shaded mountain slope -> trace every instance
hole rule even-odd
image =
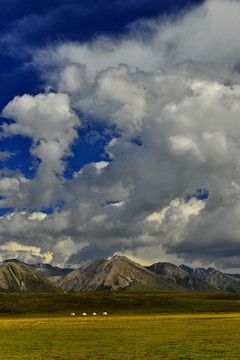
[[[61,277],[66,275],[75,269],[71,268],[61,268],[53,266],[49,264],[31,264],[27,266],[41,275],[47,278],[49,278],[55,276],[61,276]]]

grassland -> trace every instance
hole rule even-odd
[[[240,347],[239,339],[240,335],[240,314],[228,314],[166,315],[156,315],[101,317],[54,317],[50,318],[36,317],[32,318],[2,319],[0,327],[0,356],[2,360],[9,359],[40,360],[45,359],[112,360],[136,360],[151,359],[155,360],[164,359],[174,360],[193,359],[199,360],[208,359],[216,360],[221,359],[227,360],[234,359],[239,359]]]
[[[142,293],[101,292],[97,293],[65,294],[9,294],[0,296],[0,360],[11,359],[38,360],[42,359],[81,360],[156,360],[165,359],[169,360],[240,359],[240,294],[211,294],[154,292]],[[105,310],[109,312],[108,317],[100,314]],[[90,314],[85,317],[81,315],[83,310]],[[76,313],[75,317],[68,316],[71,311]],[[95,316],[89,315],[95,310],[99,315]]]

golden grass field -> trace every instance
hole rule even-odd
[[[228,360],[235,359],[240,359],[240,313],[218,314],[208,314],[149,315],[95,316],[82,317],[78,314],[74,317],[34,315],[4,317],[0,319],[0,359],[43,360],[48,359],[101,360],[128,360],[167,359],[171,360],[196,359],[202,360],[209,359],[217,360],[222,359]]]

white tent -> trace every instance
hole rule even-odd
[[[97,314],[95,312],[91,315],[96,316]]]
[[[81,315],[86,316],[87,314],[85,312]]]
[[[107,315],[107,312],[103,312],[103,315]]]
[[[69,316],[75,316],[75,313],[73,312],[69,314],[71,315]]]

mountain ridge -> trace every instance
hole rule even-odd
[[[110,259],[102,258],[98,258],[91,261],[76,269],[55,267],[49,264],[27,264],[16,259],[11,259],[3,260],[0,264],[0,292],[30,292],[35,291],[52,292],[61,291],[74,292],[104,290],[125,290],[123,291],[139,290],[143,291],[152,290],[207,292],[230,292],[235,293],[240,292],[240,274],[225,274],[213,268],[192,268],[183,264],[179,266],[166,262],[161,262],[155,263],[149,266],[143,266],[133,261],[125,256],[116,255]]]

